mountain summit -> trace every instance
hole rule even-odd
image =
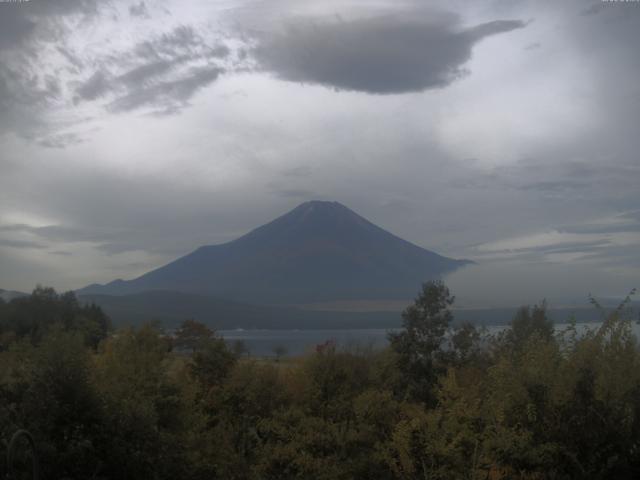
[[[264,303],[299,303],[361,299],[410,299],[424,281],[441,276],[471,262],[447,258],[412,244],[378,227],[338,202],[310,201],[300,205],[289,212],[233,241],[224,244],[200,247],[193,252],[166,265],[130,281],[117,280],[106,285],[91,285],[78,293],[118,295],[154,290],[164,290],[209,295],[236,300]]]

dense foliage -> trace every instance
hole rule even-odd
[[[491,337],[469,325],[451,328],[453,297],[441,282],[426,283],[415,303],[403,313],[404,329],[390,337],[390,347],[379,352],[364,348],[343,350],[328,342],[302,358],[273,360],[242,357],[242,349],[232,350],[206,326],[189,320],[171,338],[152,325],[108,333],[108,322],[98,307],[78,305],[72,294],[57,295],[50,289],[37,289],[31,297],[0,304],[0,434],[5,439],[18,428],[28,428],[37,439],[45,478],[182,479],[512,479],[623,479],[640,477],[640,352],[623,306],[609,314],[598,329],[583,333],[574,325],[556,334],[543,306],[520,309],[510,328]]]

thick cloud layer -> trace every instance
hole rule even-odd
[[[464,66],[471,56],[473,46],[486,37],[524,27],[524,22],[517,20],[499,20],[488,22],[469,28],[462,28],[454,15],[437,15],[432,18],[401,16],[384,16],[351,21],[334,20],[330,21],[300,20],[288,25],[284,32],[266,36],[254,52],[263,68],[273,72],[281,79],[297,82],[321,84],[333,88],[379,94],[397,94],[444,87],[467,73]]]

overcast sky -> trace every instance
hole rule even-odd
[[[204,245],[226,242],[310,199],[337,200],[389,231],[438,253],[479,262],[449,278],[455,294],[468,302],[509,303],[547,298],[585,298],[587,294],[620,295],[640,284],[640,11],[639,2],[537,1],[268,0],[159,1],[34,0],[0,3],[0,288],[30,290],[38,282],[63,290],[120,278],[129,279]]]

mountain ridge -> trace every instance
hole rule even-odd
[[[23,292],[11,290],[8,290],[0,289],[0,298],[6,302],[8,302],[16,298],[19,298],[24,297],[30,295],[28,294]]]
[[[188,254],[132,280],[116,280],[105,285],[92,285],[77,291],[81,295],[92,294],[123,295],[152,290],[168,290],[214,296],[231,300],[279,304],[351,299],[410,298],[423,281],[439,277],[472,262],[447,258],[411,243],[377,226],[340,203],[315,200],[303,203],[290,211],[234,240],[223,244],[202,246]]]

